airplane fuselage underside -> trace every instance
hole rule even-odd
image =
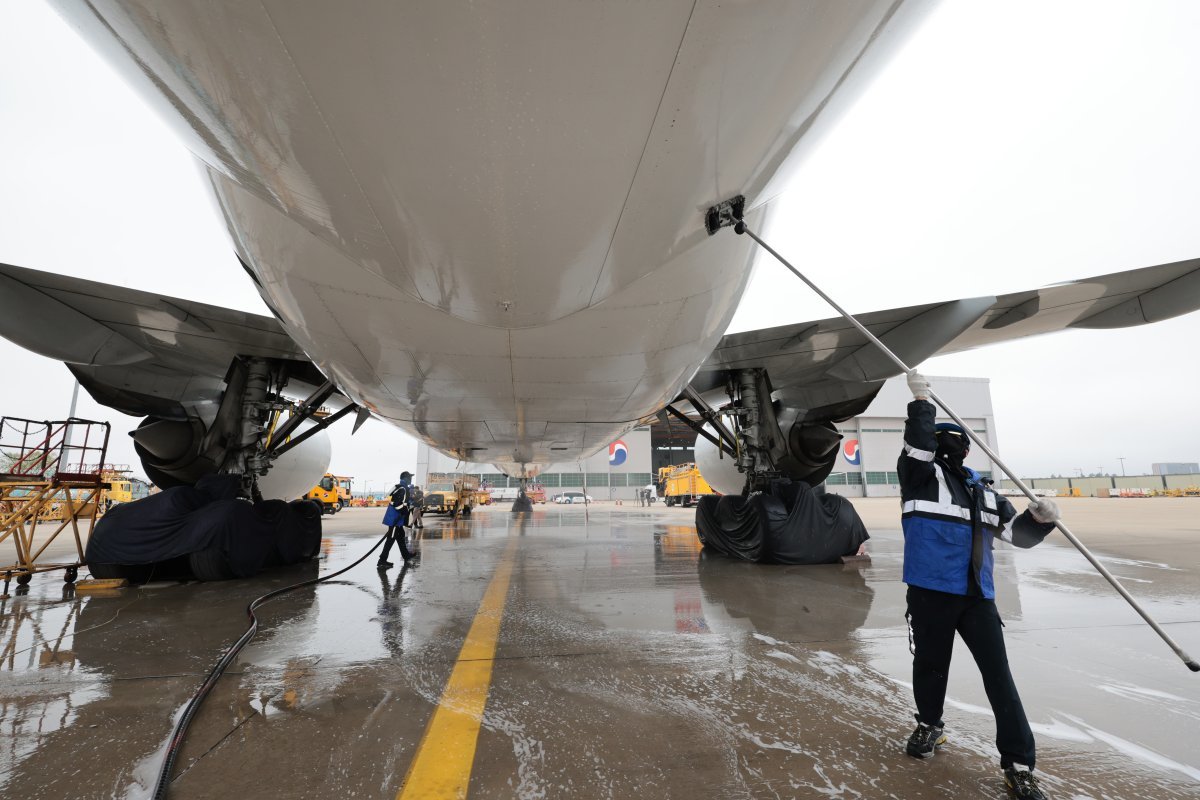
[[[238,252],[287,332],[349,397],[441,450],[510,469],[576,458],[598,449],[675,397],[721,338],[749,279],[752,255],[748,238],[704,233],[703,210],[736,194],[747,196],[756,223],[801,154],[919,15],[897,1],[795,2],[512,3],[338,4],[266,0],[260,4],[141,1],[63,2],[63,12],[172,120],[204,166]]]

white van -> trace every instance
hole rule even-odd
[[[560,504],[576,504],[591,503],[595,502],[593,497],[589,495],[585,495],[582,491],[566,491],[554,497],[554,502]]]

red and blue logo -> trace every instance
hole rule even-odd
[[[860,451],[859,440],[855,439],[848,439],[843,444],[842,450],[845,460],[851,465],[859,465],[861,462],[861,455]]]
[[[620,466],[626,462],[628,454],[628,449],[623,441],[619,440],[610,444],[609,451],[609,462],[610,466]]]

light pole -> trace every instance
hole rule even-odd
[[[1123,478],[1126,475],[1124,463],[1125,457],[1118,457],[1118,461],[1119,460],[1121,464],[1122,474]]]

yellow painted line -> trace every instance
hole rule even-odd
[[[426,729],[413,762],[397,795],[397,800],[413,800],[466,798],[480,728],[490,686],[495,653],[512,570],[516,539],[512,539],[506,548],[483,598],[438,705]]]

